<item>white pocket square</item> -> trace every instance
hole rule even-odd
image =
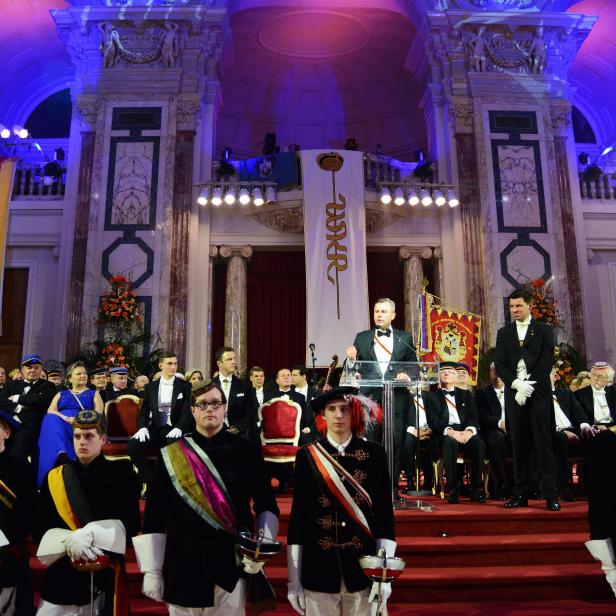
[[[246,394],[242,393],[239,393],[235,396],[238,397],[242,397]]]
[[[180,393],[177,398],[179,401],[179,399],[183,399],[183,393]]]

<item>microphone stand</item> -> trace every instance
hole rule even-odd
[[[421,388],[420,381],[418,380],[415,387],[416,398],[412,401],[415,408],[415,416],[414,427],[416,431],[416,445],[414,453],[415,471],[415,489],[408,494],[414,496],[428,496],[432,495],[432,492],[428,490],[420,490],[421,455],[420,452],[421,442],[420,438],[419,415],[419,403],[418,401],[421,397]],[[410,481],[409,477],[406,481]],[[412,393],[411,396],[413,398]]]
[[[316,357],[314,352],[315,350],[315,345],[311,343],[309,346],[310,354],[311,352],[312,373],[310,381],[311,386],[315,387],[318,380],[318,374],[316,370]]]

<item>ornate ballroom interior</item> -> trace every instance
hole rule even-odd
[[[111,275],[129,276],[143,310],[145,330],[179,353],[180,365],[212,370],[212,351],[226,342],[235,348],[242,368],[259,362],[269,373],[281,364],[304,361],[307,344],[307,307],[315,293],[306,283],[307,252],[302,173],[296,170],[294,182],[235,182],[229,175],[263,154],[273,133],[276,153],[296,157],[310,149],[363,152],[366,277],[365,323],[372,300],[385,294],[398,302],[396,326],[412,330],[416,316],[415,299],[425,279],[429,291],[464,309],[483,316],[483,346],[489,348],[505,318],[504,299],[516,287],[539,276],[550,281],[564,321],[559,335],[592,361],[616,361],[616,64],[616,4],[607,0],[234,0],[5,0],[0,3],[0,114],[2,155],[17,157],[5,224],[3,330],[0,345],[3,365],[15,366],[23,351],[65,362],[96,336],[96,310]],[[198,204],[199,197],[232,187],[248,190],[249,203]],[[408,203],[411,192],[422,189],[418,168],[428,169],[428,205]],[[460,205],[434,203],[439,189],[450,190]],[[262,205],[254,204],[255,188],[273,193]],[[329,365],[329,355],[317,349],[318,365]],[[387,191],[403,201],[381,202]],[[21,142],[15,127],[28,130]]]

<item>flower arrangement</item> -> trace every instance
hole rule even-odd
[[[109,289],[103,294],[98,311],[97,321],[104,323],[112,323],[121,324],[140,323],[142,319],[135,293],[132,287],[132,283],[123,275],[115,275],[110,278],[109,283]]]
[[[111,343],[101,349],[99,358],[95,364],[99,367],[104,367],[111,368],[120,366],[130,368],[130,366],[127,360],[125,348],[123,344]]]
[[[556,327],[560,325],[562,320],[562,316],[558,308],[558,302],[554,299],[550,283],[541,278],[537,278],[529,281],[525,286],[532,296],[531,301],[531,314],[536,320],[551,324]]]

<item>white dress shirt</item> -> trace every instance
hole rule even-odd
[[[308,384],[306,384],[306,385],[300,388],[301,387],[295,387],[295,392],[300,394],[304,396],[304,397],[307,402],[308,390]]]
[[[593,395],[594,424],[598,424],[611,423],[612,420],[608,403],[606,398],[605,389],[598,390],[591,386]]]
[[[500,421],[505,421],[505,411],[504,392],[504,388],[502,389],[498,389],[495,387],[493,387],[494,390],[501,407],[501,414],[499,422]]]
[[[461,424],[460,417],[457,408],[455,398],[455,389],[449,390],[442,390],[445,395],[445,398],[449,414],[448,425],[442,434],[447,434],[448,430],[452,430],[451,425]],[[471,431],[475,436],[477,433],[477,429],[473,426],[469,426],[464,429]]]
[[[384,376],[386,372],[393,352],[393,331],[391,327],[387,329],[391,332],[389,336],[378,336],[378,329],[374,329],[374,351],[378,361],[381,372]]]
[[[256,396],[258,401],[260,405],[263,404],[264,398],[264,394],[263,387],[256,389]]]
[[[415,404],[415,408],[418,410],[418,426],[420,430],[425,429],[429,427],[427,420],[425,409],[422,396],[414,393],[413,398]],[[417,430],[415,426],[410,426],[407,428],[407,432],[413,435],[413,436],[417,436]]]
[[[161,425],[171,425],[170,415],[173,392],[173,388],[175,377],[167,379],[161,376],[160,380],[158,398],[159,408],[159,412],[161,416]]]
[[[523,341],[525,339],[527,331],[531,321],[531,317],[529,317],[524,321],[516,321],[516,325],[518,338],[519,341]],[[527,368],[523,359],[520,359],[517,366],[517,378],[523,380],[530,376],[527,372]]]
[[[328,433],[327,438],[328,442],[337,450],[339,454],[343,456],[346,448],[352,440],[352,434],[344,443],[339,443],[332,439]]]
[[[559,431],[571,429],[573,427],[569,419],[562,409],[554,392],[552,395],[555,415],[555,421],[557,430]]]

